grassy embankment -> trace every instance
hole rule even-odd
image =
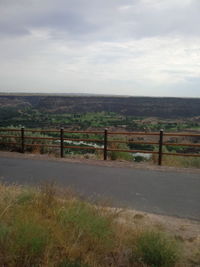
[[[76,197],[69,191],[58,192],[53,185],[46,185],[36,189],[24,188],[16,186],[7,186],[0,184],[0,266],[39,266],[86,267],[101,266],[147,266],[162,267],[183,266],[199,266],[200,262],[196,254],[191,265],[182,253],[184,245],[181,241],[177,241],[172,234],[165,232],[160,226],[156,228],[151,225],[138,224],[138,219],[140,222],[140,215],[134,217],[133,221],[127,221],[123,222],[121,213],[115,209],[110,209],[92,205]]]

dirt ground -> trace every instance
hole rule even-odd
[[[134,227],[138,227],[138,231],[140,229],[156,230],[164,232],[168,235],[176,239],[180,246],[181,253],[183,257],[180,267],[200,266],[200,221],[195,221],[174,217],[169,216],[165,216],[132,210],[121,210],[120,223],[133,224]]]

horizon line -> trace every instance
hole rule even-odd
[[[94,96],[103,97],[128,97],[126,98],[131,97],[139,97],[158,98],[174,98],[197,99],[195,98],[199,99],[200,97],[179,96],[158,96],[140,95],[127,95],[111,94],[107,94],[83,93],[49,93],[43,92],[39,93],[29,92],[25,92],[21,91],[23,92],[0,92],[0,96],[3,95],[8,95],[6,96],[13,95],[19,96],[17,95],[26,96],[32,95],[35,96],[44,96],[42,95],[49,96],[75,96],[79,97],[84,96],[96,97]]]

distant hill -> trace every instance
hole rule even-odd
[[[171,118],[178,118],[200,116],[200,98],[191,98],[149,97],[133,97],[111,96],[90,96],[86,95],[78,96],[70,95],[72,96],[46,95],[28,95],[0,94],[0,108],[7,107],[11,107],[19,110],[28,107],[42,111],[53,113],[74,113],[97,112],[105,111],[108,112],[114,112],[125,115],[148,117]]]

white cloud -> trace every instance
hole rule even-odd
[[[200,97],[199,87],[200,83],[200,30],[198,26],[200,22],[198,12],[200,5],[197,0],[126,0],[122,1],[116,0],[103,0],[99,1],[79,0],[68,1],[60,0],[56,1],[48,0],[41,1],[37,0],[28,2],[24,0],[14,1],[0,1],[2,9],[0,32],[0,69],[0,90],[10,89],[23,91],[23,90],[51,92],[78,92],[128,94],[135,95],[158,95],[193,96]]]

